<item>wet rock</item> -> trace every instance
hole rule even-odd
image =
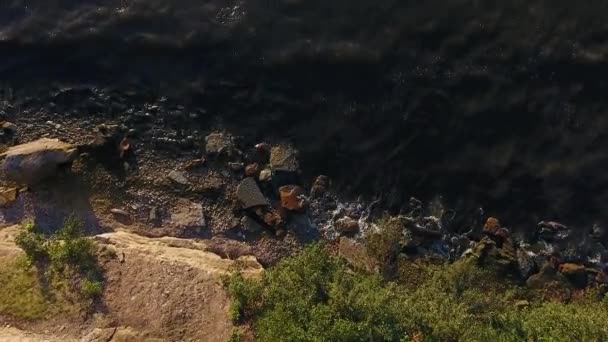
[[[297,157],[297,151],[291,147],[283,146],[276,146],[271,149],[270,161],[270,165],[273,171],[292,172],[297,172],[299,169],[299,163]]]
[[[260,164],[254,163],[246,166],[245,171],[245,176],[247,177],[251,177],[256,178],[260,172],[260,168],[259,165]]]
[[[206,144],[205,146],[205,150],[208,155],[221,156],[219,155],[232,156],[235,150],[233,138],[231,135],[219,132],[215,132],[208,135],[205,139]]]
[[[272,178],[272,171],[269,169],[265,169],[260,172],[259,179],[262,182],[267,182],[271,180]]]
[[[244,231],[251,233],[258,233],[262,231],[263,229],[262,225],[260,225],[257,221],[252,218],[248,216],[244,216],[240,221],[240,223]]]
[[[557,222],[549,221],[550,222],[541,221],[538,225],[539,231],[538,231],[540,239],[550,242],[555,241],[562,241],[568,239],[570,232],[569,228],[566,226]]]
[[[237,187],[236,192],[236,196],[240,203],[243,208],[246,209],[258,206],[268,206],[269,204],[268,200],[264,196],[261,191],[254,178],[248,177],[241,181]]]
[[[359,231],[359,222],[347,216],[336,221],[334,226],[335,226],[336,231],[337,231],[342,234],[353,234]]]
[[[189,182],[188,180],[183,173],[174,170],[169,173],[167,177],[173,182],[180,185],[184,186],[188,186]]]
[[[126,159],[132,151],[132,146],[127,138],[126,137],[121,140],[121,141],[119,145],[119,155],[121,159]]]
[[[329,177],[323,175],[319,175],[321,176],[318,176],[313,184],[311,191],[311,198],[317,198],[321,196],[327,192],[329,188],[330,184],[330,182]]]
[[[7,180],[23,184],[29,185],[37,183],[47,178],[54,176],[60,167],[66,165],[70,165],[78,154],[77,148],[70,144],[65,143],[55,139],[48,139],[44,138],[32,142],[12,147],[6,152],[0,155],[4,160],[2,166],[2,170]]]
[[[266,164],[269,162],[271,151],[271,147],[269,144],[265,143],[260,143],[255,145],[256,156],[255,156],[257,161],[261,164]]]
[[[377,272],[378,268],[376,260],[369,255],[364,245],[359,243],[352,239],[345,237],[341,237],[339,241],[338,251],[338,255],[344,259],[353,267],[369,272]]]
[[[496,218],[490,217],[485,224],[482,231],[487,234],[490,235],[494,236],[498,234],[502,227],[501,227],[500,223]]]
[[[202,229],[206,227],[206,221],[202,205],[185,199],[180,199],[171,213],[171,221],[174,226],[181,229],[183,232],[190,233],[194,233],[197,235],[201,233]]]
[[[304,195],[304,190],[300,186],[294,185],[287,185],[289,186],[284,186],[279,189],[280,196],[281,200],[281,206],[286,209],[292,211],[300,211],[306,208],[307,204],[307,201]]]
[[[16,188],[11,188],[7,189],[0,189],[0,207],[5,208],[10,206],[14,203],[16,202],[18,194],[18,189]]]

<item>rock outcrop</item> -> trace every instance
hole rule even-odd
[[[26,185],[32,185],[55,175],[58,170],[61,166],[70,165],[78,154],[77,148],[70,144],[54,139],[47,139],[45,138],[28,143],[12,147],[6,152],[0,155],[0,158],[4,158],[1,168],[7,180]]]

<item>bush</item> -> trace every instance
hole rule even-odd
[[[25,251],[28,269],[34,264],[41,274],[46,274],[57,287],[67,284],[69,291],[76,290],[87,298],[97,297],[102,293],[103,287],[101,272],[98,266],[97,257],[97,246],[93,241],[83,236],[83,228],[81,223],[73,218],[69,218],[63,227],[52,236],[47,238],[32,224],[27,224],[16,238],[17,245]]]
[[[285,260],[266,272],[260,280],[246,280],[237,274],[232,277],[229,288],[239,320],[251,323],[259,341],[400,341],[413,339],[420,341],[566,341],[574,340],[599,341],[608,339],[608,305],[604,301],[587,299],[571,303],[548,303],[532,297],[525,289],[497,277],[494,270],[479,267],[475,259],[466,259],[451,265],[428,265],[423,272],[427,277],[416,287],[387,281],[376,275],[354,273],[340,260],[330,256],[323,246],[314,245],[296,256]],[[515,304],[523,299],[531,300],[529,307],[519,307]],[[415,267],[424,267],[421,263]]]

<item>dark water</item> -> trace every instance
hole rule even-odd
[[[252,139],[269,136],[293,141],[301,151],[306,174],[329,173],[345,193],[383,196],[386,205],[396,211],[412,194],[427,200],[439,195],[465,216],[481,206],[510,225],[526,227],[541,219],[557,220],[587,228],[594,222],[604,223],[608,217],[604,209],[608,200],[608,81],[608,1],[587,1],[578,5],[571,1],[517,0],[500,2],[453,0],[404,1],[282,0],[218,1],[173,0],[23,1],[0,0],[0,78],[17,88],[40,88],[63,82],[138,91],[141,96],[131,100],[143,102],[162,94],[190,108],[203,108],[208,114],[199,124],[218,123]]]

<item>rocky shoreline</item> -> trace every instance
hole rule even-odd
[[[220,251],[234,258],[251,252],[265,265],[271,265],[311,242],[322,240],[332,241],[341,246],[354,246],[371,234],[382,233],[379,220],[384,219],[399,227],[398,244],[399,252],[403,257],[453,261],[473,255],[486,263],[495,264],[532,287],[542,287],[554,282],[581,288],[606,284],[608,280],[606,233],[597,225],[585,232],[573,230],[558,222],[541,221],[533,234],[526,234],[503,227],[498,220],[479,212],[465,233],[452,224],[456,212],[437,201],[426,204],[413,197],[400,214],[391,216],[375,201],[344,201],[332,190],[330,177],[321,175],[311,182],[303,180],[298,151],[289,144],[260,143],[248,145],[245,138],[232,135],[226,131],[214,131],[203,137],[189,136],[179,142],[182,149],[192,151],[172,160],[165,155],[157,159],[164,146],[176,144],[178,140],[155,138],[141,132],[143,126],[153,131],[155,126],[103,124],[97,126],[87,141],[82,135],[72,143],[46,138],[24,142],[32,136],[21,136],[21,125],[4,121],[2,125],[6,150],[2,155],[2,219],[6,225],[28,218],[27,203],[34,208],[32,217],[41,227],[50,227],[59,219],[48,212],[66,216],[71,208],[36,210],[39,192],[61,196],[66,179],[72,182],[76,179],[89,196],[98,197],[91,214],[106,217],[107,221],[94,217],[90,231],[106,230],[115,223],[139,234],[152,237],[169,236],[216,241]],[[126,122],[151,120],[149,113],[133,113]],[[45,135],[55,136],[63,126],[57,122],[53,133]]]

